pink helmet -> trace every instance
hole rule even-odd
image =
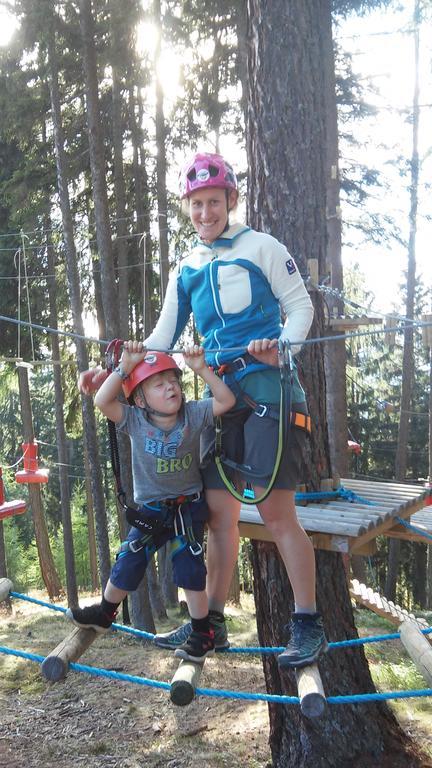
[[[125,395],[129,402],[134,389],[145,380],[158,373],[168,370],[174,370],[179,375],[183,374],[172,357],[166,353],[149,351],[144,358],[133,370],[127,379],[123,383],[122,387]]]
[[[221,155],[213,153],[197,153],[185,163],[180,173],[180,193],[181,199],[189,196],[194,190],[212,187],[216,187],[231,190],[237,190],[237,180],[231,165],[225,161]]]

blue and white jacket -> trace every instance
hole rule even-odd
[[[253,339],[278,338],[299,342],[291,351],[297,353],[311,326],[314,310],[309,296],[295,263],[284,246],[270,235],[255,231],[242,224],[234,224],[210,245],[199,242],[171,273],[161,314],[154,330],[145,341],[146,348],[169,349],[173,347],[193,311],[197,329],[202,337],[205,350],[221,350],[216,352],[206,352],[207,363],[217,367],[238,357],[238,352],[225,352],[225,348],[244,347]],[[235,377],[268,367],[258,364],[249,366]],[[287,317],[282,328],[281,308]]]

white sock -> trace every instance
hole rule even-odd
[[[315,614],[316,612],[316,605],[312,606],[302,606],[296,603],[295,604],[295,613],[311,614]]]

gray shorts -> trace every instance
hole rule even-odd
[[[269,484],[275,464],[279,437],[279,421],[270,417],[260,417],[247,407],[226,413],[222,418],[222,446],[223,454],[232,461],[250,466],[251,470],[239,472],[224,464],[224,471],[238,489],[246,482],[253,486],[265,487]],[[273,487],[277,489],[295,490],[299,482],[307,433],[301,428],[290,426],[288,443],[283,451],[279,471]],[[204,487],[210,489],[224,489],[225,485],[219,474],[214,458],[215,427],[209,427],[203,431],[201,439],[202,471]],[[292,406],[293,411],[308,414],[306,403],[297,403]],[[279,405],[272,408],[278,409]]]

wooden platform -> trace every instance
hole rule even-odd
[[[428,536],[432,536],[432,507],[430,504],[411,516],[408,520],[412,525],[419,529],[422,533],[426,533]],[[427,537],[422,536],[422,534],[410,530],[399,524],[392,528],[389,534],[392,537],[412,541],[425,543],[432,546],[432,539],[427,540]]]
[[[430,496],[430,490],[418,486],[389,482],[376,482],[352,479],[341,479],[341,485],[366,500],[372,502],[373,506],[358,501],[352,502],[340,499],[317,503],[309,503],[305,506],[296,506],[298,518],[310,536],[316,548],[358,554],[369,554],[375,551],[375,539],[380,535],[396,535],[406,539],[411,539],[409,532],[394,519],[398,517],[409,519],[416,525],[416,513],[422,510],[422,515],[427,514],[423,509],[425,500]],[[256,507],[242,505],[239,525],[240,535],[254,539],[272,541],[271,536],[263,524]],[[430,514],[432,522],[432,507]]]

